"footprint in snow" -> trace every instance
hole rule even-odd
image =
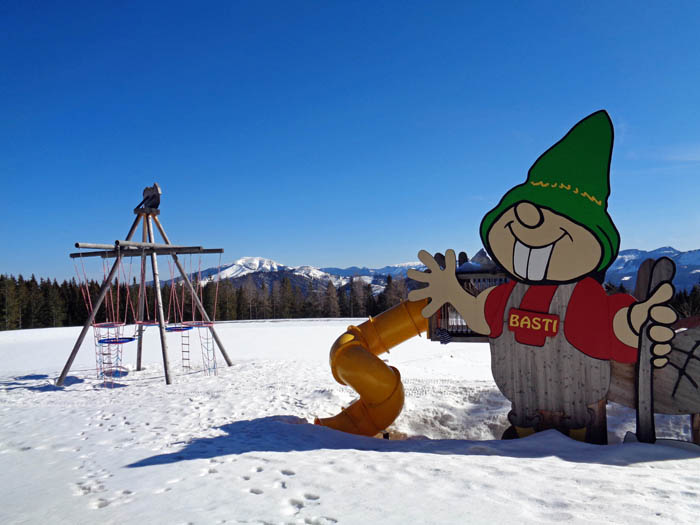
[[[99,498],[101,499],[93,500],[90,504],[91,508],[95,509],[99,509],[107,507],[110,503],[110,501],[106,499],[102,498]]]
[[[306,518],[305,523],[312,525],[331,525],[339,522],[335,518],[329,517],[316,517],[314,518]]]
[[[302,509],[303,509],[305,505],[302,501],[295,499],[291,499],[290,498],[289,503],[296,512],[298,512]]]

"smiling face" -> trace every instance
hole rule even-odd
[[[488,232],[488,242],[491,253],[499,265],[518,280],[533,283],[559,283],[570,282],[580,279],[596,270],[601,262],[602,248],[596,237],[587,229],[564,216],[529,202],[519,202],[506,210],[493,224]]]

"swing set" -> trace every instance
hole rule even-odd
[[[203,282],[201,276],[201,255],[219,253],[219,268],[223,249],[206,249],[200,246],[176,246],[171,243],[158,217],[161,189],[157,183],[143,191],[144,198],[134,210],[136,217],[125,240],[118,240],[111,244],[75,243],[76,248],[95,250],[71,253],[69,257],[80,260],[80,268],[75,264],[84,302],[89,315],[56,384],[61,387],[88,332],[92,326],[95,346],[97,377],[102,379],[105,386],[114,386],[114,379],[128,375],[128,370],[123,364],[123,348],[126,343],[137,342],[137,370],[142,370],[142,349],[144,330],[150,326],[159,326],[165,380],[167,384],[172,384],[166,334],[172,332],[180,333],[181,359],[183,371],[191,372],[189,332],[196,328],[199,336],[204,371],[209,375],[217,374],[216,351],[217,346],[228,366],[232,364],[214,328],[219,281],[217,277],[212,318],[207,313],[203,304]],[[89,286],[83,259],[90,257],[101,257],[103,261],[103,279],[101,287],[94,298]],[[171,275],[167,318],[165,315],[157,259],[157,255],[169,255],[172,259],[169,265]],[[192,254],[200,254],[199,271],[194,285],[177,256],[190,254],[190,271]],[[141,257],[140,282],[137,295],[130,285],[133,257]],[[146,260],[151,258],[153,301],[152,310],[149,306],[146,278]],[[185,320],[185,290],[189,292],[191,320]],[[143,227],[141,242],[131,241],[141,223]],[[155,243],[154,223],[165,244]],[[110,259],[116,259],[110,268],[107,262]],[[175,269],[179,270],[180,278],[175,277]],[[127,268],[124,259],[130,260]],[[133,332],[128,328],[133,325]]]

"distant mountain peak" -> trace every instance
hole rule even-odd
[[[636,281],[636,276],[642,262],[647,259],[657,259],[664,256],[671,258],[676,263],[676,275],[674,279],[674,284],[678,290],[691,288],[698,283],[698,275],[700,268],[700,250],[692,250],[685,252],[678,250],[671,246],[665,246],[650,251],[635,249],[621,250],[615,260],[606,273],[606,281],[618,285],[622,283],[628,289],[633,289]]]

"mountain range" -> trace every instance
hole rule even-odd
[[[676,265],[676,275],[673,282],[677,290],[687,290],[700,283],[700,250],[680,251],[672,247],[663,247],[650,251],[631,249],[620,251],[615,261],[607,271],[605,280],[616,285],[622,284],[628,290],[633,290],[636,282],[636,274],[642,262],[647,259],[657,259],[664,256],[673,260]]]
[[[286,276],[292,284],[305,290],[311,287],[325,289],[330,281],[337,289],[347,285],[353,277],[372,285],[373,293],[379,294],[386,285],[388,276],[395,278],[405,278],[407,270],[411,268],[422,270],[426,268],[421,262],[410,262],[376,268],[360,267],[354,266],[346,268],[331,267],[317,268],[310,266],[287,266],[262,257],[243,257],[230,264],[206,269],[201,272],[202,279],[208,282],[224,279],[231,280],[236,287],[251,281],[259,288],[264,282],[268,289],[276,282],[281,282]],[[677,290],[689,289],[700,282],[700,249],[683,252],[671,247],[663,247],[650,251],[631,249],[620,251],[617,258],[607,271],[605,280],[615,285],[623,285],[628,290],[633,290],[637,272],[642,262],[649,258],[656,259],[663,256],[671,258],[676,264],[676,276],[673,280]],[[469,262],[484,265],[492,264],[484,250],[480,250]]]
[[[408,268],[425,269],[421,262],[403,263],[374,269],[365,267],[333,268],[317,268],[310,266],[286,266],[270,259],[259,257],[243,257],[230,264],[206,269],[201,271],[201,279],[206,282],[213,282],[219,279],[232,281],[236,288],[250,281],[259,287],[264,283],[269,290],[276,282],[280,282],[285,278],[289,279],[292,285],[300,288],[305,291],[311,287],[315,289],[325,289],[331,282],[337,289],[348,285],[353,278],[358,279],[372,286],[372,292],[376,295],[383,291],[387,283],[388,276],[395,278],[405,278]]]

